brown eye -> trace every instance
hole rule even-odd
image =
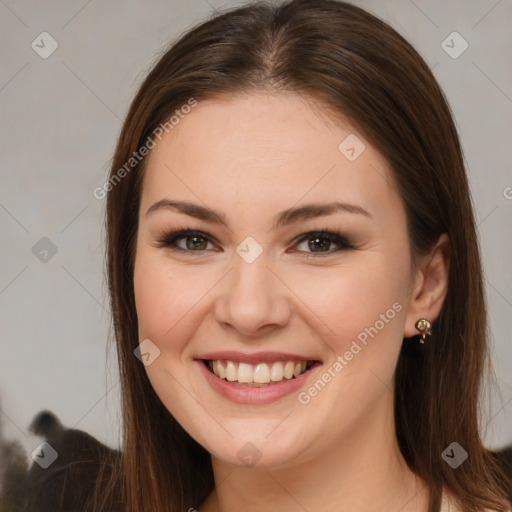
[[[178,238],[182,238],[186,240],[186,249],[190,250],[201,249],[205,249],[208,242],[204,237],[194,236],[184,236]]]
[[[207,247],[208,243],[212,243],[209,237],[205,234],[201,232],[190,230],[181,230],[166,235],[158,240],[157,247],[163,247],[178,251],[189,252],[203,252]],[[182,240],[185,240],[184,246],[177,243]]]
[[[298,251],[301,252],[306,252],[321,254],[331,254],[343,250],[354,248],[346,239],[342,234],[326,231],[321,231],[319,232],[314,232],[305,234],[300,237],[297,242],[299,244],[303,242],[308,242],[307,245],[309,251]],[[338,248],[333,250],[328,251],[332,244],[338,245]]]
[[[355,249],[341,233],[326,231],[311,232],[303,235],[297,239],[294,247],[304,242],[308,242],[306,250],[300,250],[297,252],[308,255],[315,254],[320,256],[329,255],[344,250]],[[167,248],[171,250],[186,253],[198,253],[207,251],[209,243],[213,245],[212,238],[203,232],[188,229],[168,233],[158,239],[156,246],[160,248]],[[331,250],[332,244],[338,247]],[[184,243],[180,242],[184,239]]]

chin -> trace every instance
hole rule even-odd
[[[241,430],[240,434],[231,437],[226,433],[220,438],[201,438],[201,436],[193,436],[199,443],[216,458],[227,464],[242,467],[254,467],[267,469],[285,467],[297,462],[307,448],[302,429],[295,431],[283,430],[278,433],[276,427],[281,420],[272,419],[258,422],[259,429],[256,425]],[[226,424],[227,431],[234,424]],[[243,424],[247,426],[247,419]]]

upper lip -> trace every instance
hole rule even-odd
[[[219,351],[205,354],[198,357],[196,359],[209,360],[229,360],[235,362],[240,362],[249,364],[266,363],[271,363],[279,361],[319,361],[318,359],[310,357],[294,354],[282,352],[269,352],[245,353],[237,351]]]

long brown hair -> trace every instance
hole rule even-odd
[[[479,422],[482,379],[490,369],[482,267],[469,188],[461,148],[449,106],[429,67],[409,43],[387,24],[354,5],[334,0],[293,0],[277,6],[257,2],[213,16],[182,35],[154,65],[131,104],[115,150],[109,180],[103,190],[108,191],[106,210],[107,272],[122,391],[123,430],[123,454],[112,480],[112,491],[118,493],[129,512],[155,510],[182,511],[199,506],[215,486],[209,453],[185,432],[155,394],[141,362],[133,355],[139,341],[134,295],[133,274],[139,204],[145,158],[133,158],[183,104],[226,95],[260,90],[296,93],[320,103],[326,116],[348,119],[365,135],[390,163],[407,212],[412,258],[425,254],[443,232],[448,234],[451,242],[451,261],[447,294],[441,313],[433,325],[433,333],[424,349],[418,351],[413,343],[404,342],[396,370],[395,403],[396,436],[410,469],[426,481],[430,489],[430,512],[438,512],[443,488],[462,501],[466,511],[503,510],[506,493],[505,478],[482,443]],[[468,460],[454,470],[440,456],[454,440],[470,454]]]

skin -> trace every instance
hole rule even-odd
[[[218,511],[338,511],[428,511],[427,487],[406,467],[394,434],[393,401],[394,372],[403,338],[419,334],[414,323],[423,316],[432,322],[438,316],[446,293],[448,265],[448,240],[445,234],[417,267],[412,269],[405,210],[387,162],[363,135],[346,122],[330,123],[313,101],[291,93],[269,94],[256,93],[200,102],[152,151],[144,176],[137,239],[134,281],[140,340],[149,339],[160,349],[160,356],[145,368],[156,393],[182,426],[211,453],[216,486],[204,504],[190,504],[201,512]],[[403,307],[308,404],[299,404],[296,393],[266,405],[235,404],[218,395],[205,380],[193,359],[212,350],[285,351],[320,360],[327,370],[350,348],[352,342],[397,302]],[[372,217],[342,211],[271,230],[273,216],[286,208],[338,200],[363,207]],[[218,225],[164,208],[145,215],[149,207],[163,198],[190,201],[223,212],[227,223]],[[214,240],[203,244],[185,254],[157,246],[160,235],[174,228],[200,230]],[[336,242],[315,251],[307,241],[295,242],[302,233],[338,229],[357,248],[336,251]],[[349,161],[337,148],[348,134],[355,134],[367,147],[355,161]],[[252,263],[245,262],[235,250],[248,235],[256,239],[264,252]],[[250,441],[262,456],[254,467],[246,467],[236,453]],[[181,239],[178,246],[186,248],[187,239]]]

